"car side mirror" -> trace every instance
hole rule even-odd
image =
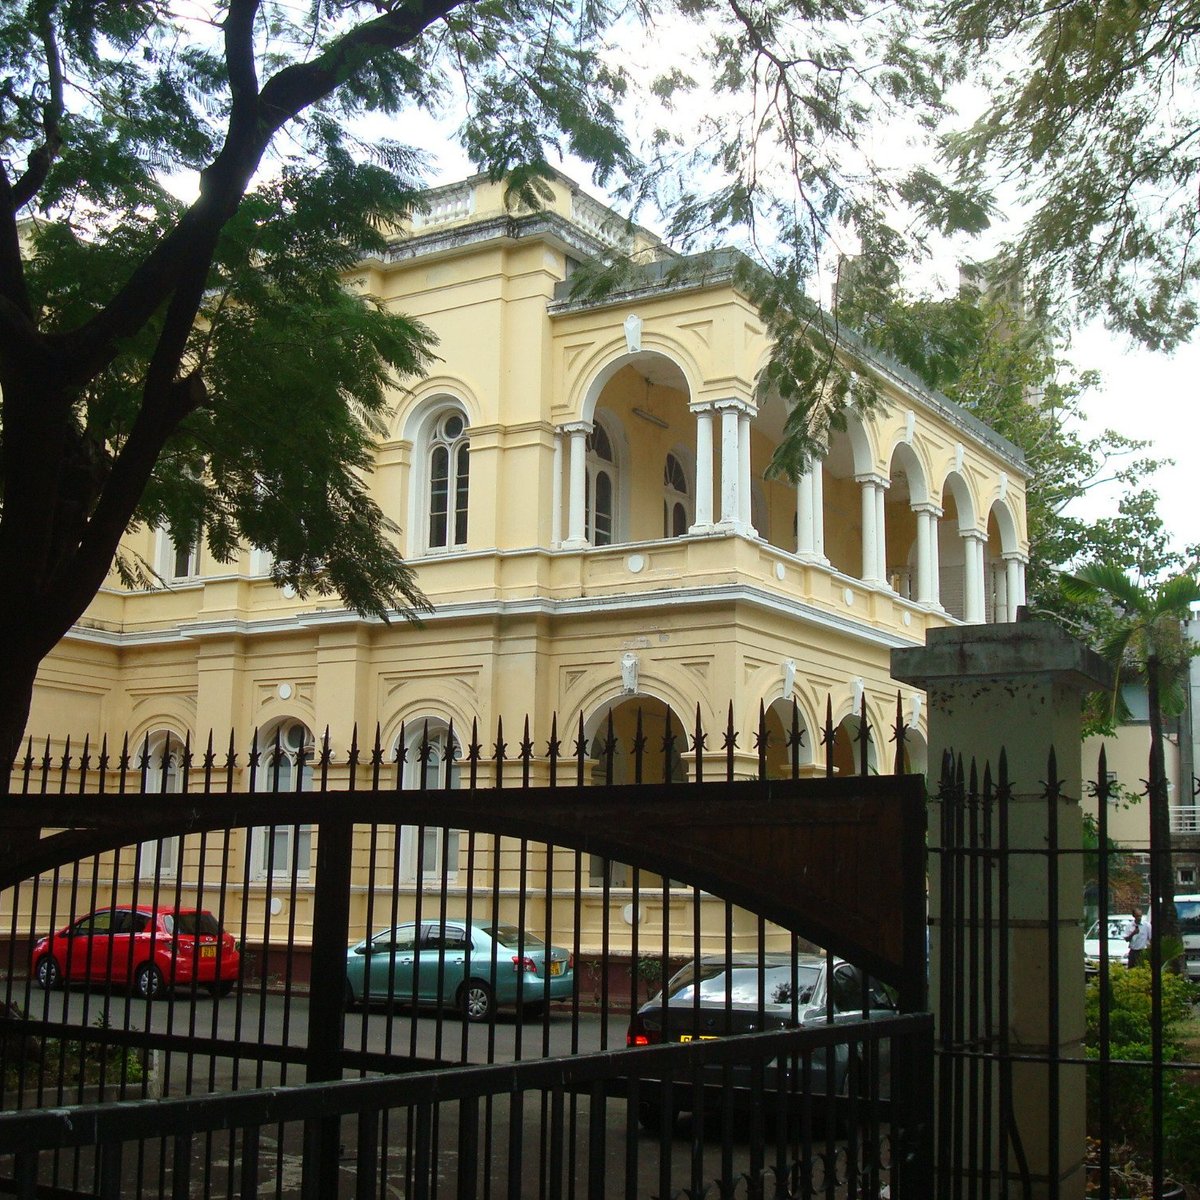
[[[371,954],[371,947],[366,944],[361,944],[353,947],[353,953],[360,956],[365,956]]]

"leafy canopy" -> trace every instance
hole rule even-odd
[[[1011,276],[1025,278],[1041,298],[1058,304],[1072,303],[1083,318],[1098,315],[1151,347],[1169,347],[1183,341],[1196,326],[1200,276],[1198,185],[1200,181],[1200,7],[1195,0],[1065,0],[1013,3],[1009,0],[948,0],[934,11],[933,25],[943,44],[956,46],[964,62],[983,63],[973,82],[989,90],[991,101],[982,117],[970,128],[947,137],[944,148],[963,185],[1004,195],[1025,223],[1005,255]]]
[[[922,206],[940,227],[979,227],[987,218],[927,171],[879,168],[860,150],[868,124],[903,110],[929,131],[940,117],[948,61],[917,38],[920,0],[899,0],[882,11],[861,1],[655,0],[650,3],[462,0],[225,0],[206,7],[149,0],[0,2],[0,378],[8,462],[50,452],[64,467],[52,486],[0,472],[5,511],[46,511],[45,528],[0,529],[0,545],[25,585],[54,602],[35,606],[41,652],[76,618],[109,567],[121,532],[138,521],[168,525],[178,542],[203,535],[221,558],[249,540],[273,553],[277,581],[338,595],[362,612],[384,615],[422,603],[386,519],[362,483],[396,383],[421,371],[433,350],[429,332],[344,284],[363,252],[382,253],[416,207],[424,161],[398,138],[412,115],[457,113],[459,140],[481,171],[506,180],[513,205],[537,205],[552,160],[573,155],[634,209],[651,204],[686,251],[731,240],[756,253],[759,269],[747,276],[781,347],[764,383],[798,401],[791,422],[800,450],[852,393],[829,330],[804,295],[830,239],[851,235],[888,263],[913,253],[914,241],[894,223],[897,211]],[[22,406],[49,388],[59,428],[23,443]],[[687,53],[658,56],[658,75],[631,61],[629,47],[669,44]],[[168,180],[198,180],[195,199],[179,200]],[[146,564],[118,563],[127,581],[145,580]]]

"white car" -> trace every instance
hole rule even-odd
[[[1186,959],[1186,970],[1189,977],[1193,982],[1200,982],[1200,894],[1192,893],[1174,896],[1175,900],[1179,931],[1184,944]]]
[[[1109,964],[1125,965],[1128,954],[1128,946],[1123,933],[1132,921],[1132,916],[1128,914],[1111,915],[1107,918],[1108,946]],[[1097,920],[1087,932],[1084,943],[1085,973],[1089,976],[1099,973],[1101,950],[1100,924]]]

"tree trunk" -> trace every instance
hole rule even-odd
[[[37,658],[12,655],[12,638],[20,639],[20,633],[9,630],[10,650],[0,676],[0,792],[8,791],[11,786],[13,768],[21,753],[23,736],[29,716],[33,687],[39,664]]]
[[[1156,908],[1152,936],[1166,947],[1168,941],[1178,942],[1178,924],[1174,898],[1174,881],[1171,840],[1169,796],[1165,766],[1165,740],[1159,688],[1159,660],[1155,655],[1147,658],[1147,691],[1149,714],[1150,746],[1148,792],[1150,835],[1150,879],[1152,912]],[[1178,954],[1163,965],[1176,973],[1182,972],[1182,959]]]

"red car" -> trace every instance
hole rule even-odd
[[[222,930],[214,915],[204,910],[164,907],[109,907],[84,916],[34,944],[32,956],[33,970],[39,984],[48,991],[66,982],[113,982],[132,987],[136,994],[151,1000],[168,987],[202,985],[214,995],[225,995],[233,988],[240,972],[240,957],[234,938]]]

